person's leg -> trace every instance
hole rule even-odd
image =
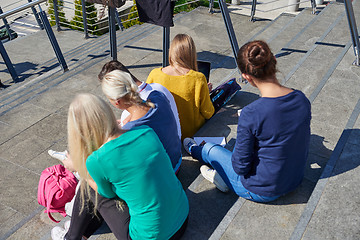
[[[84,201],[84,208],[81,212],[81,204],[80,193],[78,193],[75,198],[70,226],[68,231],[65,236],[65,240],[78,240],[82,238],[82,236],[89,237],[100,227],[103,221],[101,216],[94,216],[93,211],[94,207],[91,201]]]
[[[224,181],[228,187],[238,195],[246,199],[258,202],[266,202],[273,201],[280,196],[272,197],[265,197],[252,193],[245,188],[241,182],[241,176],[236,173],[233,169],[231,160],[232,152],[226,149],[219,145],[210,143],[206,143],[203,147],[199,146],[193,146],[191,149],[191,153],[194,158],[212,166],[218,173]]]
[[[97,209],[100,214],[103,218],[117,239],[131,239],[129,235],[129,226],[130,218],[128,206],[125,202],[122,205],[122,209],[117,208],[117,200],[113,199],[109,199],[105,198],[98,194],[97,195]],[[91,200],[95,203],[95,193],[92,189]]]
[[[181,238],[183,235],[186,229],[188,222],[188,217],[187,217],[180,229],[169,239],[172,240],[177,240],[181,239]]]

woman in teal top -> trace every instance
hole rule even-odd
[[[187,200],[181,184],[175,176],[169,159],[160,141],[155,133],[150,127],[145,126],[141,126],[124,133],[119,137],[106,143],[99,149],[91,154],[86,161],[86,165],[90,175],[96,183],[98,187],[98,193],[107,198],[113,198],[118,197],[124,200],[128,204],[130,215],[130,219],[129,232],[132,239],[169,239],[181,226],[187,217],[188,207]]]
[[[69,230],[60,238],[54,239],[79,239],[84,235],[89,238],[91,222],[96,219],[90,211],[91,207],[88,200],[92,201],[94,205],[94,211],[98,211],[118,239],[176,239],[180,238],[186,226],[189,209],[188,201],[181,184],[175,175],[169,158],[155,132],[147,126],[140,126],[127,131],[119,129],[114,115],[109,105],[100,98],[90,94],[82,94],[77,96],[70,106],[68,118],[68,135],[70,156],[76,171],[78,171],[82,180],[81,194],[77,194]],[[122,210],[116,208],[120,198],[127,204],[122,204]]]

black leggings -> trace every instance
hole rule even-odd
[[[70,227],[65,237],[65,240],[80,240],[84,236],[88,238],[99,228],[104,220],[117,239],[124,240],[131,240],[129,233],[129,226],[130,218],[128,206],[124,203],[123,210],[117,208],[115,200],[102,197],[102,196],[97,193],[98,201],[97,213],[95,217],[94,213],[95,191],[90,188],[90,198],[85,195],[85,199],[91,199],[86,202],[83,210],[80,214],[81,205],[80,192],[77,193],[75,198]],[[185,231],[188,223],[188,217],[181,227],[169,240],[179,240]]]
[[[85,202],[84,210],[80,212],[81,207],[80,192],[77,193],[74,203],[71,222],[70,227],[65,237],[66,240],[79,240],[84,236],[88,238],[99,228],[104,220],[114,234],[117,239],[125,240],[131,239],[129,235],[129,223],[130,219],[129,210],[125,203],[122,210],[118,209],[116,205],[116,201],[112,199],[105,198],[98,194],[97,193],[98,201],[97,213],[95,217],[94,213],[95,191],[90,188],[90,198],[86,196],[85,199],[91,199]]]

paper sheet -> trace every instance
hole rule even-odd
[[[225,137],[194,137],[195,142],[199,145],[204,141],[206,142],[218,144],[224,147],[226,145],[226,141]]]

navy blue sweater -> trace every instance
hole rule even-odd
[[[257,100],[243,108],[239,118],[236,143],[232,156],[232,164],[234,169],[237,174],[241,175],[241,181],[245,188],[256,194],[269,197],[285,194],[295,189],[302,181],[304,174],[305,165],[308,153],[310,134],[311,106],[309,101],[301,91],[296,90],[284,96],[275,98],[268,98],[264,97]]]
[[[136,126],[146,125],[152,128],[158,136],[171,160],[174,169],[176,170],[179,166],[179,162],[181,158],[181,142],[178,136],[177,125],[173,114],[171,108],[169,101],[163,93],[158,91],[153,91],[149,94],[148,98],[155,106],[155,108],[150,108],[148,112],[143,117],[133,121],[126,123],[123,127],[123,129],[131,129]]]

